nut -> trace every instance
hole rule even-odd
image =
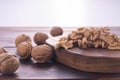
[[[63,29],[60,27],[55,26],[54,28],[53,26],[50,32],[50,33],[53,37],[58,36],[63,34]]]
[[[21,42],[17,47],[17,52],[19,56],[23,59],[27,59],[31,58],[31,54],[32,48],[33,48],[31,43],[27,41],[25,42]]]
[[[0,46],[0,54],[5,53],[7,53],[7,50],[4,48]]]
[[[100,48],[105,48],[113,50],[120,50],[120,39],[117,35],[110,33],[109,29],[110,30],[108,27],[96,28],[90,27],[92,28],[87,28],[81,27],[83,28],[79,28],[75,31],[73,31],[69,34],[68,35],[67,37],[62,37],[56,45],[55,48],[64,47],[62,48],[68,49],[76,46],[73,45],[77,43],[77,45],[81,48],[85,48],[92,47],[97,48],[102,47]],[[71,40],[71,44],[70,42]],[[68,44],[69,42],[69,46]]]
[[[18,44],[22,42],[27,41],[31,42],[31,41],[30,37],[24,34],[22,34],[18,36],[15,41],[15,45],[18,46]]]
[[[55,49],[59,49],[57,48],[62,47],[66,49],[69,49],[73,47],[73,41],[71,40],[69,41],[62,41],[58,43],[55,47]]]
[[[48,35],[44,33],[38,32],[34,35],[34,41],[37,45],[44,44],[48,38]]]
[[[52,57],[52,48],[49,46],[45,44],[44,45],[40,45],[33,48],[31,53],[33,60],[34,60],[38,63],[43,63],[49,61]]]
[[[5,54],[0,54],[0,72],[4,74],[11,74],[15,72],[19,67],[19,63],[20,65],[19,60],[14,56],[16,55],[12,55],[9,53],[3,53]]]

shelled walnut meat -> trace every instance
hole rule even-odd
[[[37,45],[44,44],[45,44],[46,40],[48,39],[48,35],[44,33],[40,32],[37,32],[34,36],[34,41]]]
[[[31,54],[33,59],[38,63],[43,63],[49,61],[52,57],[52,48],[49,46],[45,44],[44,45],[40,45],[33,48]]]
[[[15,40],[15,44],[17,47],[19,43],[27,41],[31,42],[31,40],[29,36],[25,34],[22,34],[18,36]]]
[[[116,35],[112,33],[110,33],[110,29],[107,27],[102,27],[98,28],[94,27],[84,28],[86,27],[82,27],[80,28],[79,28],[75,31],[73,31],[66,36],[61,38],[57,44],[56,44],[55,48],[63,47],[63,48],[67,49],[75,47],[74,44],[78,44],[76,45],[79,46],[81,48],[86,48],[90,47],[97,48],[101,47],[102,48],[106,48],[112,50],[120,50],[120,38]]]
[[[33,47],[32,46],[31,42],[25,41],[27,42],[21,42],[17,47],[17,52],[19,56],[23,59],[30,59],[31,57],[31,52]]]
[[[19,64],[20,64],[18,59],[17,59],[15,55],[13,55],[10,53],[4,53],[0,54],[0,72],[4,74],[12,74],[13,73],[19,68]]]
[[[54,26],[56,27],[52,27],[52,30],[51,28],[50,33],[53,37],[58,36],[63,34],[63,29],[60,27]]]

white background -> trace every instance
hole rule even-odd
[[[31,27],[48,26],[73,26],[71,27],[76,26],[120,26],[120,0],[0,0],[0,27],[9,26],[20,26],[24,27],[24,26],[28,27],[33,26]]]

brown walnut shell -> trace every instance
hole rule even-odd
[[[53,37],[58,36],[63,34],[63,29],[60,27],[52,27],[51,31],[50,32],[50,33]]]
[[[44,44],[48,38],[48,35],[44,33],[40,32],[37,32],[34,36],[34,41],[37,45]]]
[[[31,40],[29,36],[24,34],[22,34],[18,36],[15,40],[15,44],[17,47],[19,43],[27,41],[31,42]]]
[[[31,42],[26,42],[28,41],[24,42],[21,42],[17,47],[17,52],[19,56],[23,59],[27,59],[31,58],[31,52],[33,47],[32,46]]]
[[[43,63],[49,61],[52,57],[52,48],[49,46],[45,44],[44,45],[40,45],[33,48],[31,54],[33,59],[38,63]]]
[[[3,53],[5,54],[0,54],[0,72],[4,74],[11,74],[15,72],[19,67],[19,63],[20,65],[18,58],[17,59],[15,55],[11,55],[10,53]]]

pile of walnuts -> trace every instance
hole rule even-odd
[[[21,59],[26,60],[26,59],[30,59],[33,58],[31,59],[35,61],[33,62],[40,63],[44,63],[48,61],[52,58],[52,48],[48,45],[46,43],[47,38],[48,40],[48,35],[44,33],[40,32],[38,32],[34,35],[33,39],[36,44],[36,46],[34,46],[32,45],[32,41],[30,37],[29,36],[25,34],[21,34],[17,36],[15,40],[15,44],[17,48],[17,52]],[[12,74],[19,68],[20,64],[20,62],[18,58],[16,58],[18,57],[8,52],[5,48],[0,46],[0,73],[7,74]],[[56,26],[54,27],[50,30],[50,34],[54,37],[57,36],[62,35],[63,31],[62,28]]]
[[[24,34],[22,34],[16,37],[15,42],[15,44],[17,48],[17,52],[20,57],[25,60],[25,59],[29,59],[33,58],[31,59],[35,61],[33,62],[42,63],[49,61],[52,57],[52,49],[48,44],[47,46],[46,41],[49,37],[48,35],[42,32],[38,32],[34,35],[33,39],[36,44],[36,46],[34,46],[32,45],[32,41],[30,37],[28,35]],[[53,27],[50,31],[50,33],[53,37],[56,36],[62,35],[63,31],[62,28],[58,27]]]
[[[66,49],[72,48],[76,46],[79,46],[81,48],[87,48],[91,47],[96,48],[106,48],[112,50],[120,50],[120,39],[117,35],[110,33],[110,29],[107,27],[96,28],[94,27],[84,28],[86,27],[83,27],[79,28],[75,31],[73,31],[65,37],[62,37],[56,45],[55,48],[59,48],[62,47]]]
[[[34,41],[37,45],[33,47],[32,42],[30,41],[32,41],[30,37],[28,35],[24,34],[19,35],[16,39],[15,41],[17,49],[17,52],[20,57],[25,60],[26,59],[31,59],[31,56],[33,60],[38,63],[42,63],[46,62],[51,59],[52,55],[52,51],[51,47],[45,44],[47,39],[48,39],[48,35],[44,33],[40,32],[37,32],[34,36]]]

